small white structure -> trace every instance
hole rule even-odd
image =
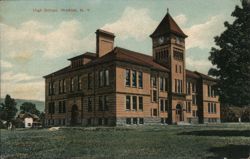
[[[25,112],[27,113],[20,113],[18,116],[19,120],[20,118],[23,123],[25,128],[29,128],[34,127],[34,123],[36,125],[38,124],[36,123],[40,123],[36,121],[39,121],[39,117],[37,115],[29,113]]]
[[[33,118],[29,117],[25,117],[27,118],[24,118],[24,122],[25,128],[31,128],[33,124]]]

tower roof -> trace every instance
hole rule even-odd
[[[180,28],[168,12],[163,19],[152,34],[151,33],[150,37],[154,37],[168,33],[172,33],[180,36],[186,38],[187,36]]]

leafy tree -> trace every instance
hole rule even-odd
[[[14,99],[12,99],[10,95],[7,94],[5,98],[5,99],[4,103],[1,103],[0,114],[1,116],[0,117],[2,120],[11,121],[14,119],[17,112],[18,111],[16,107],[16,103]]]
[[[234,11],[232,12],[232,16],[235,17],[234,23],[230,24],[227,22],[224,23],[226,30],[219,36],[215,36],[215,42],[218,47],[213,47],[210,52],[210,56],[209,59],[216,68],[212,68],[209,70],[209,74],[216,77],[218,80],[217,86],[220,97],[220,101],[225,104],[230,105],[240,106],[241,107],[250,105],[250,0],[242,0],[242,7],[236,6]]]
[[[41,111],[37,110],[36,105],[30,102],[24,102],[20,107],[21,113],[27,112],[33,114],[34,114],[38,116],[40,116],[40,112]]]

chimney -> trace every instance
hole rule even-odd
[[[114,45],[114,41],[115,35],[113,33],[109,32],[99,29],[96,32],[96,49],[97,57],[101,57],[103,56],[112,50],[113,50]]]

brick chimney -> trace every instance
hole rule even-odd
[[[109,32],[99,29],[96,32],[96,49],[97,57],[101,57],[103,56],[112,50],[114,46],[114,41],[115,35],[113,33]]]

